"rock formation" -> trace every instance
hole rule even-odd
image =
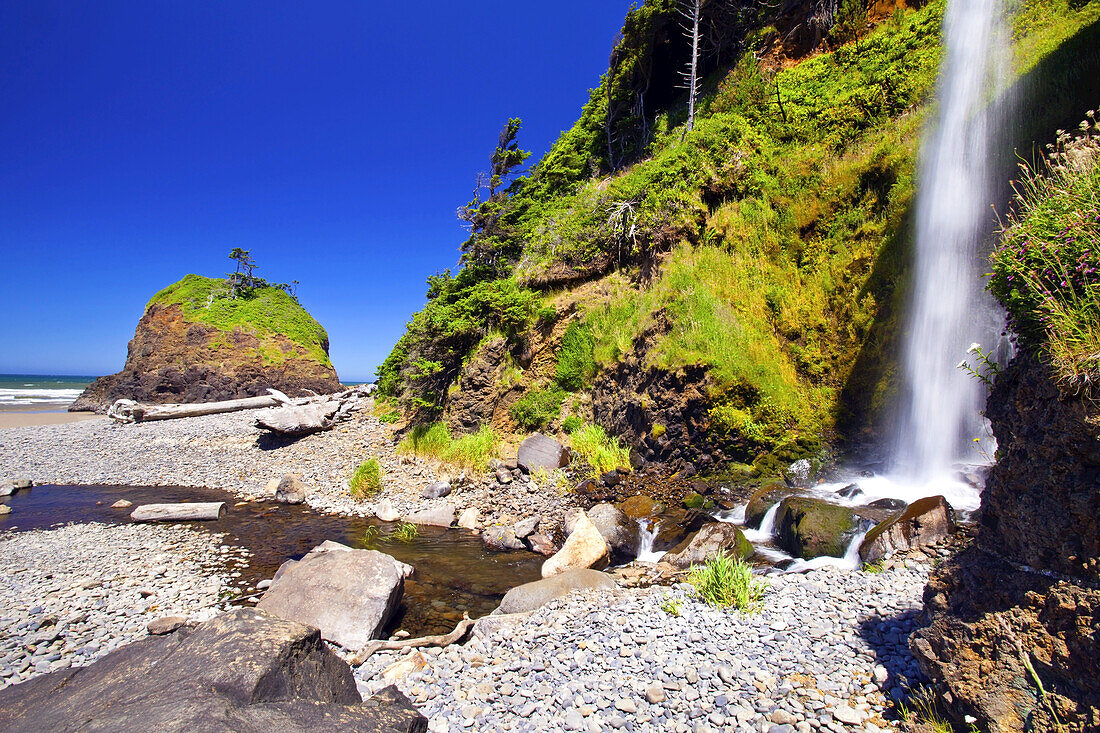
[[[293,397],[306,394],[306,390],[327,394],[340,389],[338,377],[328,358],[328,338],[323,328],[290,296],[278,288],[264,288],[234,299],[219,290],[224,281],[189,274],[179,282],[157,293],[147,306],[128,346],[126,364],[121,372],[99,378],[73,403],[69,410],[104,412],[116,399],[125,398],[148,403],[185,402],[207,402],[262,395],[271,386]]]
[[[1062,395],[1050,370],[1034,357],[1020,356],[997,381],[986,408],[999,444],[998,457],[982,497],[980,532],[975,545],[944,564],[933,574],[925,592],[925,613],[930,626],[915,633],[910,642],[924,672],[937,683],[955,715],[976,717],[981,730],[1100,730],[1100,457],[1100,406],[1091,395]]]

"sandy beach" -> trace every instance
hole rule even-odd
[[[0,428],[12,428],[66,424],[95,419],[106,419],[104,416],[89,412],[79,412],[73,413],[54,410],[28,411],[23,410],[17,411],[0,410]]]

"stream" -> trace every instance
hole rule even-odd
[[[197,530],[225,534],[223,543],[243,547],[252,552],[248,566],[240,569],[237,591],[243,596],[250,594],[259,581],[270,578],[286,559],[298,559],[326,539],[359,548],[377,549],[415,567],[415,576],[406,580],[402,603],[389,630],[404,629],[415,636],[449,632],[466,611],[475,618],[493,611],[505,593],[514,586],[538,579],[544,558],[529,552],[490,552],[485,549],[479,536],[469,531],[419,526],[419,535],[409,543],[384,538],[397,526],[372,519],[318,513],[307,506],[265,502],[242,503],[228,492],[208,489],[160,487],[41,485],[5,498],[13,513],[0,517],[0,532],[45,529],[61,524],[96,522],[111,524],[130,523],[130,509],[112,509],[110,505],[122,498],[135,504],[224,501],[228,513],[218,521],[186,522]],[[370,526],[377,527],[378,537],[367,539]]]

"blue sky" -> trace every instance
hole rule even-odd
[[[524,118],[520,144],[539,155],[573,122],[604,69],[629,0],[559,0],[553,3],[482,2],[142,2],[6,0],[0,8],[0,257],[6,278],[0,305],[0,373],[102,374],[120,370],[136,323],[150,295],[189,272],[218,276],[231,268],[226,253],[235,246],[251,250],[262,277],[276,281],[300,280],[299,299],[329,331],[333,364],[346,380],[368,379],[424,299],[426,276],[456,263],[464,233],[454,213],[471,195],[476,172],[485,168],[499,128],[510,115]]]

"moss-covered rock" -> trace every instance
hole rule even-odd
[[[795,493],[795,492],[784,484],[776,481],[759,489],[752,494],[746,507],[744,522],[747,527],[759,527],[764,516],[771,507]]]
[[[791,496],[782,501],[776,517],[777,542],[783,549],[795,556],[808,559],[824,555],[840,557],[844,555],[852,535],[857,526],[857,520],[852,508],[833,504],[811,497]]]
[[[226,280],[189,275],[157,293],[149,302],[129,344],[125,366],[121,372],[100,378],[91,384],[70,409],[103,411],[119,397],[154,403],[177,402],[205,402],[259,395],[274,387],[294,397],[310,391],[330,394],[341,387],[328,355],[329,339],[323,327],[291,296],[277,287],[258,288],[234,298]]]
[[[697,564],[702,564],[716,556],[720,551],[746,559],[755,553],[753,546],[736,526],[726,523],[712,523],[704,526],[691,537],[684,540],[661,559],[680,569],[685,569]]]

